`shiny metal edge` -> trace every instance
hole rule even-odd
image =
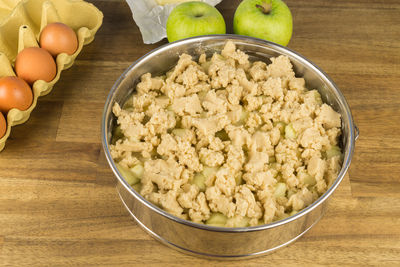
[[[207,254],[198,252],[184,248],[168,241],[159,235],[154,232],[142,223],[133,213],[125,202],[121,195],[117,189],[118,194],[123,205],[132,217],[137,224],[148,234],[156,240],[165,245],[182,253],[192,256],[208,259],[224,261],[225,260],[242,260],[254,258],[263,256],[274,252],[281,248],[285,247],[291,244],[301,237],[307,232],[315,225],[319,222],[324,215],[323,212],[320,217],[311,225],[297,236],[287,242],[273,248],[258,252],[249,254],[239,255],[227,255]]]
[[[355,145],[355,132],[350,130],[349,149],[346,153],[342,168],[336,180],[326,192],[316,201],[309,206],[294,215],[282,220],[259,226],[231,228],[211,226],[197,223],[179,218],[172,215],[151,203],[145,199],[138,193],[125,181],[113,162],[110,152],[106,136],[106,114],[112,98],[118,86],[125,77],[128,72],[137,64],[144,60],[151,55],[162,52],[172,47],[182,44],[194,42],[201,43],[202,40],[208,39],[240,40],[251,40],[261,44],[266,44],[278,50],[289,54],[293,57],[309,66],[315,71],[333,87],[339,95],[346,112],[349,123],[349,129],[355,129],[352,115],[346,99],[338,87],[328,75],[314,63],[298,53],[286,47],[261,39],[256,38],[231,34],[223,35],[208,35],[189,38],[166,44],[159,47],[142,56],[126,69],[114,84],[108,95],[103,111],[101,126],[102,143],[104,152],[108,163],[112,169],[113,172],[121,184],[142,203],[152,210],[178,223],[205,230],[209,231],[226,232],[237,232],[260,231],[289,223],[309,213],[326,200],[337,188],[343,179],[350,165]]]
[[[355,138],[356,141],[359,137],[359,132],[360,134],[358,126],[355,124],[354,124]]]

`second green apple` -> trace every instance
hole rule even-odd
[[[277,43],[284,46],[288,44],[291,38],[293,25],[291,12],[285,3],[280,0],[243,0],[235,12],[233,24],[234,33],[236,34],[254,37],[263,39]]]

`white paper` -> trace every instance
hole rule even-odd
[[[172,10],[177,4],[169,4],[162,6],[158,5],[155,0],[126,0],[132,12],[134,20],[138,26],[140,30],[145,44],[150,44],[155,43],[161,40],[166,37],[166,25],[167,19],[169,15]],[[223,0],[198,0],[214,6],[221,2]]]

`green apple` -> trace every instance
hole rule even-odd
[[[193,1],[194,2],[185,2],[175,7],[170,14],[167,21],[166,28],[168,41],[171,42],[185,38],[202,35],[215,34],[226,34],[226,26],[222,15],[216,8],[206,3]]]
[[[234,15],[233,28],[235,34],[244,35],[263,39],[277,43],[281,45],[285,46],[289,43],[292,33],[292,16],[290,10],[284,2],[280,0],[244,0],[238,7]]]

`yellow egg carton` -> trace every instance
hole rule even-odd
[[[77,35],[78,39],[78,50],[72,55],[68,55],[64,53],[57,55],[56,61],[57,67],[57,72],[56,76],[52,81],[48,82],[41,80],[36,81],[32,86],[33,94],[33,101],[31,106],[27,110],[22,111],[15,108],[10,110],[6,116],[7,128],[5,135],[0,140],[0,152],[4,148],[6,141],[10,134],[12,126],[21,124],[28,120],[32,111],[36,106],[38,97],[50,93],[54,85],[59,79],[61,71],[72,66],[75,59],[81,51],[83,46],[93,41],[95,34],[102,24],[103,14],[94,5],[81,0],[0,0],[0,77],[9,76],[15,76],[13,67],[17,54],[26,47],[39,47],[38,41],[41,31],[48,23],[61,22],[67,25],[73,29]]]

